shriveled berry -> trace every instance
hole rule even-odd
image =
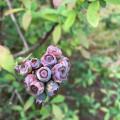
[[[57,92],[59,89],[59,85],[55,82],[53,81],[49,81],[46,86],[46,91],[48,96],[54,96]]]
[[[45,93],[41,93],[43,94],[38,95],[36,99],[36,104],[40,105],[41,104],[45,101],[46,97],[47,97]]]
[[[41,82],[37,81],[33,81],[30,85],[30,93],[33,95],[39,96],[38,95],[43,93],[44,91],[44,84]]]
[[[60,83],[61,83],[65,80],[67,80],[68,73],[67,69],[68,68],[64,66],[60,63],[58,64],[56,64],[52,69],[52,77],[55,82]]]
[[[41,64],[40,60],[36,58],[32,58],[31,61],[32,70],[33,69],[38,69],[41,65]]]
[[[56,57],[52,54],[46,53],[48,54],[44,54],[41,59],[41,62],[43,66],[48,66],[49,67],[56,64],[57,62],[57,61]]]
[[[47,67],[42,67],[36,71],[36,75],[39,80],[43,82],[46,82],[50,80],[51,76],[51,70]]]
[[[59,48],[55,46],[51,45],[47,48],[47,52],[45,53],[53,54],[56,58],[60,58],[62,56],[62,52],[60,48]]]
[[[30,89],[30,85],[33,81],[37,81],[37,79],[35,75],[33,74],[29,74],[25,77],[24,84],[28,92]]]
[[[30,60],[26,60],[28,61],[23,62],[20,66],[19,68],[20,72],[21,75],[25,75],[31,72],[32,70],[32,68]]]
[[[68,73],[69,72],[71,65],[69,59],[66,57],[62,56],[60,60],[59,59],[59,63],[60,63],[67,68]]]

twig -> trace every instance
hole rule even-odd
[[[14,54],[14,57],[23,56],[28,54],[32,52],[36,49],[41,45],[45,43],[53,31],[55,27],[57,24],[54,24],[50,30],[51,31],[49,31],[41,38],[39,38],[37,42],[35,43],[37,44],[35,44],[28,49],[26,50],[24,50]]]
[[[20,28],[14,15],[15,14],[10,14],[10,16],[15,26],[20,37],[23,43],[25,48],[28,49],[28,45],[24,36],[20,29]],[[11,11],[12,7],[10,0],[5,0],[7,4],[9,9],[10,9]]]
[[[16,94],[19,100],[22,105],[24,104],[23,100],[21,96],[18,92],[19,91],[15,90],[15,94]]]
[[[12,104],[12,102],[15,96],[15,91],[13,91],[11,98],[10,96],[9,104]]]
[[[21,96],[16,89],[13,91],[11,98],[10,96],[9,104],[12,104],[12,102],[15,97],[15,94],[22,105],[24,104],[24,103]]]
[[[9,87],[9,85],[5,84],[1,85],[0,84],[0,89]]]
[[[109,67],[116,67],[120,65],[120,59],[118,59],[118,60],[110,64]]]

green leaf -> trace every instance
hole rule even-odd
[[[26,111],[33,105],[34,99],[33,97],[30,97],[27,101],[24,106],[24,111]]]
[[[104,0],[108,3],[117,4],[120,4],[120,0]]]
[[[51,106],[44,106],[46,107],[42,107],[40,111],[40,115],[42,115],[42,119],[44,119],[50,116],[51,108]]]
[[[77,38],[81,39],[80,40],[80,44],[84,47],[88,49],[89,47],[89,42],[85,34],[81,29],[78,33]],[[80,36],[80,37],[79,38],[79,36]]]
[[[40,18],[53,22],[57,22],[58,18],[58,11],[54,10],[55,9],[45,8],[47,9],[43,9],[40,11],[36,12],[32,12],[32,15],[33,19],[37,19]]]
[[[105,120],[109,120],[110,118],[110,113],[109,112],[105,114],[104,119]]]
[[[30,10],[31,8],[32,2],[33,0],[21,0],[21,1],[25,7],[26,9]],[[36,1],[34,1],[34,2],[35,2]]]
[[[12,9],[5,11],[4,15],[6,16],[17,12],[25,10],[22,8],[14,8],[16,9]]]
[[[15,66],[14,62],[15,63],[14,60],[14,59],[8,48],[4,47],[5,46],[0,45],[0,67],[1,67],[6,70],[10,72],[13,72],[14,70],[14,64]]]
[[[99,23],[100,17],[98,13],[100,6],[99,1],[95,1],[93,2],[88,6],[87,15],[87,19],[90,24],[94,27],[97,27],[98,23]]]
[[[70,28],[71,28],[75,21],[76,15],[75,11],[70,11],[70,13],[69,13],[67,18],[63,26],[63,29],[67,32],[68,32]]]
[[[79,120],[79,117],[76,115],[74,115],[72,120]]]
[[[56,105],[52,105],[52,111],[54,115],[55,120],[63,120],[64,116],[63,112],[62,112],[61,108]]]
[[[52,36],[53,34],[53,41],[56,45],[59,41],[61,36],[61,26],[59,25],[57,25],[54,30]]]
[[[22,26],[24,30],[27,30],[31,22],[32,18],[31,12],[29,11],[28,11],[25,13],[24,14],[22,18]]]
[[[64,101],[65,99],[66,98],[62,95],[60,95],[56,96],[56,97],[52,99],[51,103],[60,103]]]
[[[18,111],[22,111],[22,107],[18,105],[14,105],[12,108],[12,110]]]

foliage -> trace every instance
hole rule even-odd
[[[14,120],[17,118],[21,120],[29,120],[38,119],[45,120],[49,119],[56,120],[94,120],[92,119],[101,120],[120,120],[120,81],[119,83],[120,75],[120,67],[119,69],[120,61],[120,54],[119,50],[120,40],[120,33],[119,35],[120,27],[120,0],[65,0],[59,5],[54,7],[50,0],[16,0],[12,1],[8,0],[0,1],[0,70],[0,119],[5,119]],[[47,99],[46,102],[41,109],[34,104],[34,98],[30,97],[25,91],[24,86],[21,84],[23,79],[22,77],[14,73],[13,68],[15,64],[30,57],[35,57],[40,58],[46,49],[49,44],[55,44],[59,46],[66,55],[70,58],[72,67],[70,73],[68,82],[66,82],[61,90],[58,95],[51,99]],[[28,49],[24,43],[21,39],[18,28],[16,27],[16,23],[17,23],[21,33],[22,33],[26,43],[28,44]],[[13,8],[10,11],[8,8],[8,3],[9,1]],[[14,13],[16,22],[9,16]],[[24,54],[15,54],[20,51],[24,52]],[[31,49],[35,44],[35,49]],[[51,30],[54,25],[54,27],[51,32]]]

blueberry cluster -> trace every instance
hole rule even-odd
[[[24,76],[25,76],[24,83],[26,90],[28,93],[36,97],[36,101],[38,104],[42,104],[46,98],[46,96],[48,96],[50,97],[55,95],[59,89],[60,85],[66,80],[67,80],[68,75],[70,68],[70,63],[68,58],[63,56],[61,51],[62,50],[57,47],[52,45],[50,45],[47,49],[45,54],[43,55],[41,59],[33,58],[29,60],[26,60],[20,64],[15,67],[16,72]]]

